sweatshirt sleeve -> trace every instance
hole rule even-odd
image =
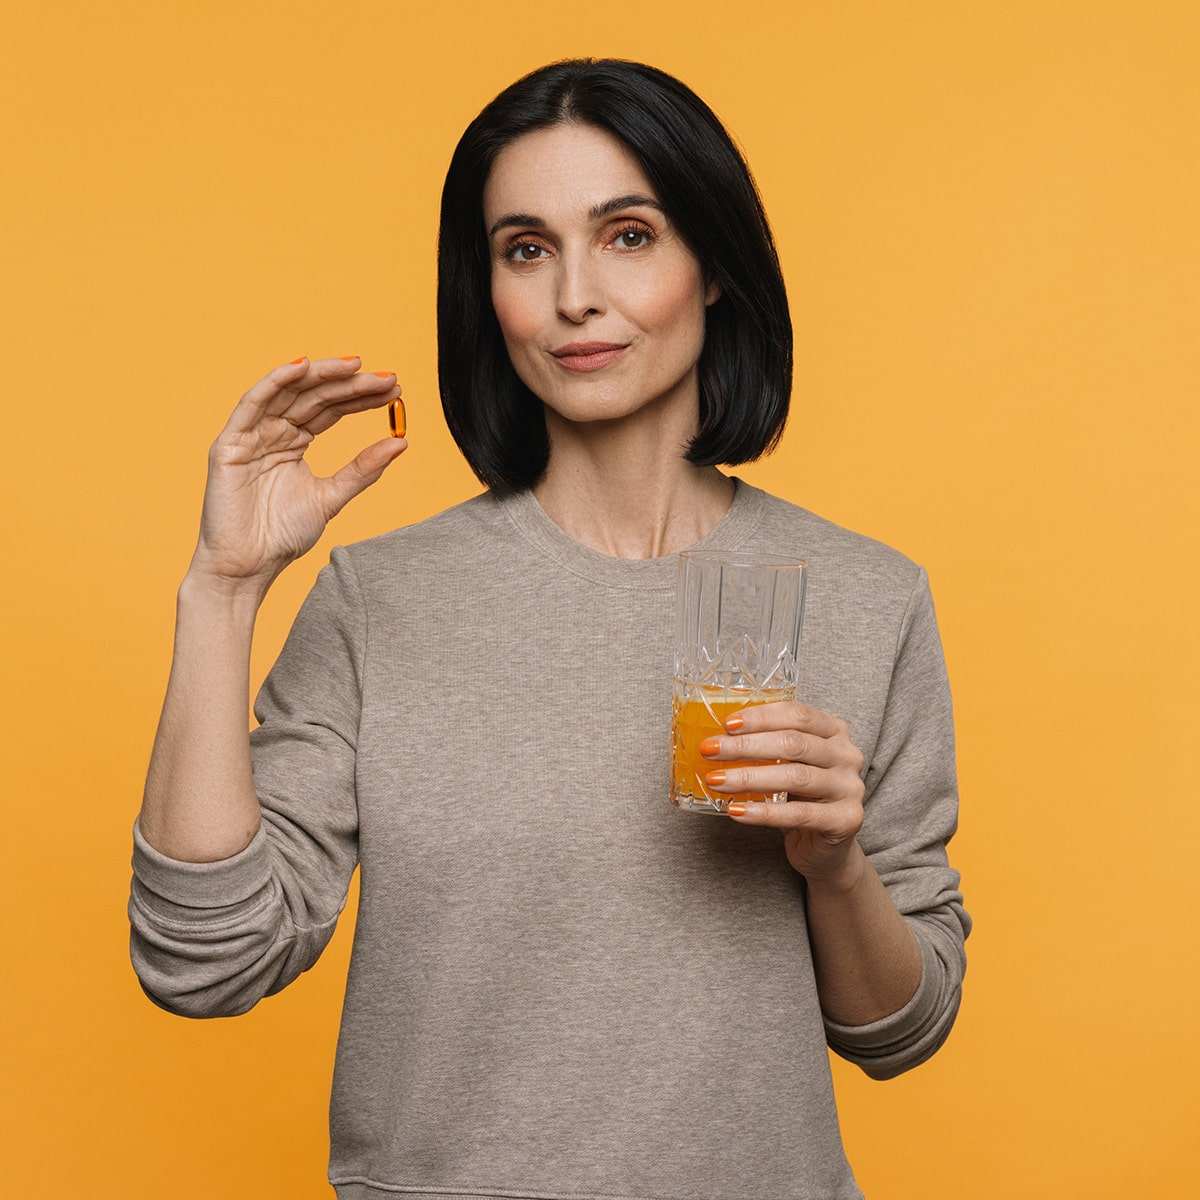
[[[823,1018],[829,1047],[838,1055],[858,1065],[872,1079],[886,1080],[911,1069],[931,1057],[947,1039],[959,1009],[966,964],[964,945],[973,923],[963,904],[959,873],[949,865],[946,846],[957,830],[958,798],[954,725],[948,676],[927,574],[922,566],[900,624],[896,655],[877,746],[865,778],[864,819],[857,839],[913,932],[922,951],[922,975],[915,993],[901,1009],[865,1025],[848,1026]]]
[[[367,622],[362,595],[348,550],[336,545],[301,607],[279,655],[257,694],[253,708],[258,725],[249,734],[253,775],[262,821],[250,843],[230,858],[192,863],[165,856],[145,839],[136,818],[133,825],[132,879],[128,906],[131,962],[144,992],[157,1006],[178,1015],[196,1018],[243,1015],[264,997],[277,993],[314,965],[335,930],[358,859],[358,820],[355,769]]]

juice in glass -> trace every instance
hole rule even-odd
[[[719,791],[704,782],[704,775],[711,770],[779,764],[790,760],[775,758],[716,759],[700,754],[698,747],[701,740],[714,735],[734,736],[726,733],[723,721],[741,709],[795,698],[795,687],[759,690],[716,687],[688,681],[675,677],[673,692],[671,787],[670,800],[675,807],[691,811],[724,813],[728,801],[787,801],[787,792]]]

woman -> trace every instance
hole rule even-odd
[[[717,470],[773,448],[787,418],[792,343],[785,291],[767,222],[747,168],[711,110],[679,81],[642,63],[585,59],[555,63],[516,81],[472,122],[455,151],[442,198],[438,289],[440,387],[448,426],[486,491],[419,523],[332,550],[255,702],[256,730],[242,725],[253,616],[273,578],[315,544],[330,519],[408,447],[404,438],[378,440],[330,479],[313,478],[302,458],[310,441],[347,413],[386,405],[399,391],[392,373],[363,374],[358,358],[300,360],[274,369],[245,394],[212,447],[200,538],[179,595],[175,662],[133,845],[130,956],[144,991],[166,1011],[194,1017],[240,1015],[312,967],[330,938],[360,863],[360,902],[332,1091],[330,1179],[338,1196],[861,1198],[840,1139],[826,1046],[880,1080],[916,1067],[946,1040],[959,1006],[970,923],[945,848],[958,823],[954,733],[948,684],[927,573],[904,554]],[[666,803],[676,554],[687,547],[793,553],[809,563],[799,702],[756,707],[710,746],[713,763],[743,757],[788,761],[730,771],[715,791],[788,790],[792,802],[708,822]]]

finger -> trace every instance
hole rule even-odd
[[[802,763],[785,763],[773,765],[723,768],[706,772],[703,777],[706,786],[717,792],[725,794],[740,792],[778,792],[785,791],[818,799],[837,800],[850,791],[849,786],[839,769],[822,768]],[[723,779],[714,777],[723,774]]]
[[[354,412],[387,405],[395,397],[394,389],[390,389],[381,395],[358,397],[328,406],[319,414],[301,427],[315,435],[330,427],[343,417]]]
[[[273,369],[242,396],[226,424],[225,433],[243,433],[252,429],[266,416],[278,415],[288,409],[300,392],[320,384],[327,379],[342,378],[357,372],[360,362],[356,355],[345,359],[322,359],[311,361],[304,357],[297,363],[289,363]]]
[[[861,813],[848,802],[833,804],[799,800],[791,800],[783,803],[763,802],[744,802],[744,811],[726,814],[732,819],[747,823],[786,829],[802,829],[822,834],[832,842],[839,842],[857,834],[861,827]]]
[[[737,735],[716,735],[703,739],[697,748],[705,758],[713,761],[739,759],[782,759],[810,763],[817,766],[830,767],[838,764],[838,746],[829,739],[792,729]]]
[[[349,379],[329,381],[300,394],[281,416],[286,420],[315,434],[331,426],[342,416],[348,413],[384,405],[401,393],[400,385],[396,383],[394,372],[355,374]]]
[[[408,448],[407,439],[392,436],[376,442],[365,448],[332,476],[320,479],[322,499],[327,521],[337,514],[349,501],[376,481],[391,462]]]
[[[767,730],[794,728],[822,737],[832,737],[840,733],[849,731],[849,726],[841,718],[813,706],[790,700],[751,706],[738,710],[727,717],[725,723],[727,730],[743,734]],[[731,730],[730,723],[735,717],[741,722]]]

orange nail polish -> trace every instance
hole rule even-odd
[[[732,816],[745,816],[746,806],[744,802],[732,801],[726,805],[726,812]]]
[[[726,771],[722,770],[716,770],[705,773],[705,782],[714,785],[719,785],[724,783],[726,776]]]
[[[304,361],[305,356],[301,356],[290,361],[291,364],[297,364]]]
[[[720,748],[720,739],[716,736],[705,737],[699,744],[698,747],[699,752],[704,755],[716,754]]]
[[[358,358],[359,356],[353,354],[351,355],[338,356],[345,361],[349,361]]]
[[[741,728],[744,724],[743,718],[736,716],[732,716],[725,721],[725,728],[729,731],[733,732]]]
[[[394,372],[388,371],[375,371],[371,374],[382,377],[386,377],[394,374]]]

